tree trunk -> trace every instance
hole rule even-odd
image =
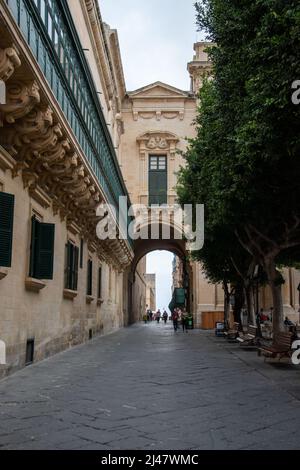
[[[268,276],[268,281],[271,289],[273,302],[273,320],[272,318],[273,326],[273,336],[284,329],[283,306],[282,298],[281,283],[279,282],[279,278],[274,259],[269,259],[265,261],[265,269]]]
[[[254,290],[252,285],[250,283],[245,289],[245,294],[247,306],[248,316],[248,320],[249,324],[256,325],[256,315],[255,311],[254,294]]]
[[[240,323],[241,325],[241,311],[243,307],[244,303],[244,286],[243,282],[238,282],[235,286],[235,299],[233,311],[234,319],[234,321]]]
[[[228,287],[228,284],[225,282],[223,282],[224,298],[224,325],[226,330],[229,326],[230,305],[230,295]]]

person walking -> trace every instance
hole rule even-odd
[[[147,318],[148,319],[146,320],[151,321],[151,316],[152,312],[148,307],[146,312]]]
[[[164,322],[166,325],[168,318],[168,314],[164,308],[163,317]]]
[[[156,320],[158,324],[160,322],[161,314],[160,309],[158,309],[156,313]]]
[[[178,328],[178,319],[179,317],[178,310],[179,309],[175,308],[172,315],[172,318],[174,330],[176,332]]]
[[[186,334],[188,332],[187,328],[187,324],[188,320],[186,312],[183,310],[181,314],[181,321],[183,333],[185,330]]]

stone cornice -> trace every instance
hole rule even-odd
[[[103,83],[103,89],[108,109],[110,109],[110,102],[113,97],[113,89],[112,84],[113,78],[111,72],[107,55],[107,51],[105,45],[105,40],[102,29],[101,24],[102,20],[96,5],[95,0],[81,0],[81,4],[84,6],[83,10],[87,12],[87,25],[90,30],[91,34],[90,36],[93,44],[94,44],[94,53],[97,61],[98,71]]]
[[[0,168],[4,171],[8,170],[13,170],[15,166],[16,161],[15,160],[10,154],[10,153],[5,150],[1,145],[0,147]]]
[[[118,99],[118,113],[121,109],[121,104],[124,97],[126,93],[126,88],[123,69],[117,32],[115,29],[110,29],[108,32],[112,57],[112,61],[114,69],[114,79],[118,92],[117,101]]]
[[[158,81],[151,84],[146,85],[136,90],[127,92],[128,97],[133,100],[136,99],[142,99],[140,98],[147,99],[159,98],[172,99],[187,99],[191,97],[190,92],[179,89],[163,82]],[[160,88],[166,91],[166,94],[161,93],[156,95],[147,94],[147,92]]]

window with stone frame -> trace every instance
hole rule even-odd
[[[75,244],[70,241],[68,241],[65,248],[65,288],[70,290],[77,291],[78,285],[78,276],[79,254],[79,248]]]
[[[53,279],[54,251],[55,225],[47,223],[40,222],[34,213],[31,220],[31,234],[30,257],[29,277],[39,279]]]
[[[167,203],[167,155],[149,155],[149,205],[159,205]]]
[[[0,191],[0,267],[10,267],[12,260],[12,249],[13,233],[14,211],[14,205],[15,199],[14,195]]]

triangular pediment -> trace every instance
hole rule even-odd
[[[133,99],[148,98],[186,98],[189,96],[189,92],[178,89],[170,85],[166,84],[162,82],[156,82],[131,92],[128,92],[128,96]]]

